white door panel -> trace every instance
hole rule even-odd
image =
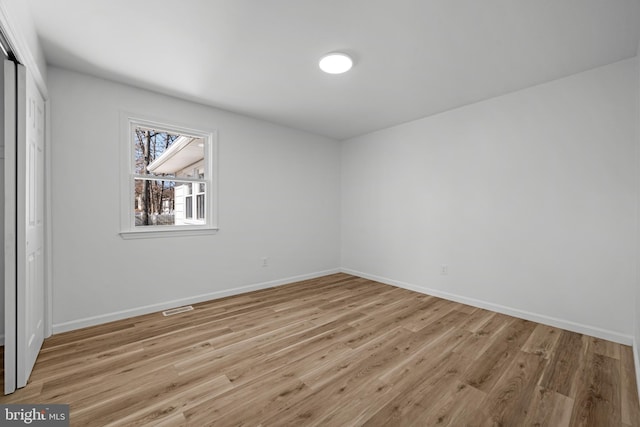
[[[44,340],[44,201],[44,101],[31,75],[19,65],[18,82],[23,78],[26,88],[26,126],[18,126],[17,169],[17,250],[18,261],[17,266],[17,387],[25,387]],[[20,129],[26,129],[22,139]],[[20,115],[20,96],[18,102],[18,111]]]

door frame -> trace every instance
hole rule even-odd
[[[3,226],[5,230],[4,243],[4,294],[5,298],[4,313],[4,342],[5,349],[4,354],[4,394],[15,392],[17,381],[17,309],[16,305],[17,295],[16,234],[17,230],[16,215],[17,205],[16,182],[17,178],[16,171],[16,153],[17,129],[16,123],[17,105],[16,95],[17,69],[16,64],[8,60],[3,60],[4,78],[3,84],[7,90],[4,94],[4,116],[6,120],[4,128],[5,148],[4,207],[5,217]]]

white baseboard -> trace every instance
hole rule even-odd
[[[100,315],[56,324],[53,324],[53,333],[55,334],[97,325],[114,321],[161,311],[185,305],[197,303],[258,290],[325,276],[331,274],[339,273],[341,269],[333,269],[302,275],[296,276],[265,282],[203,294],[191,297],[174,300]]]
[[[340,270],[345,273],[414,291],[481,308],[523,319],[532,321],[578,333],[627,345],[633,345],[633,337],[629,335],[624,334],[574,322],[568,320],[556,318],[512,308],[489,302],[466,297],[434,289],[419,286],[395,280],[365,273],[349,269],[343,268]]]

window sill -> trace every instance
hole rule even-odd
[[[216,234],[219,229],[217,228],[197,228],[179,229],[171,228],[173,229],[163,230],[156,229],[146,230],[122,231],[119,233],[121,238],[126,240],[135,239],[160,238],[193,236],[204,235],[209,235]]]

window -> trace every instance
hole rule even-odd
[[[154,237],[162,235],[191,234],[215,230],[213,182],[213,156],[214,152],[213,134],[149,121],[127,118],[124,126],[127,130],[126,144],[123,177],[122,225],[121,236],[126,237]]]

